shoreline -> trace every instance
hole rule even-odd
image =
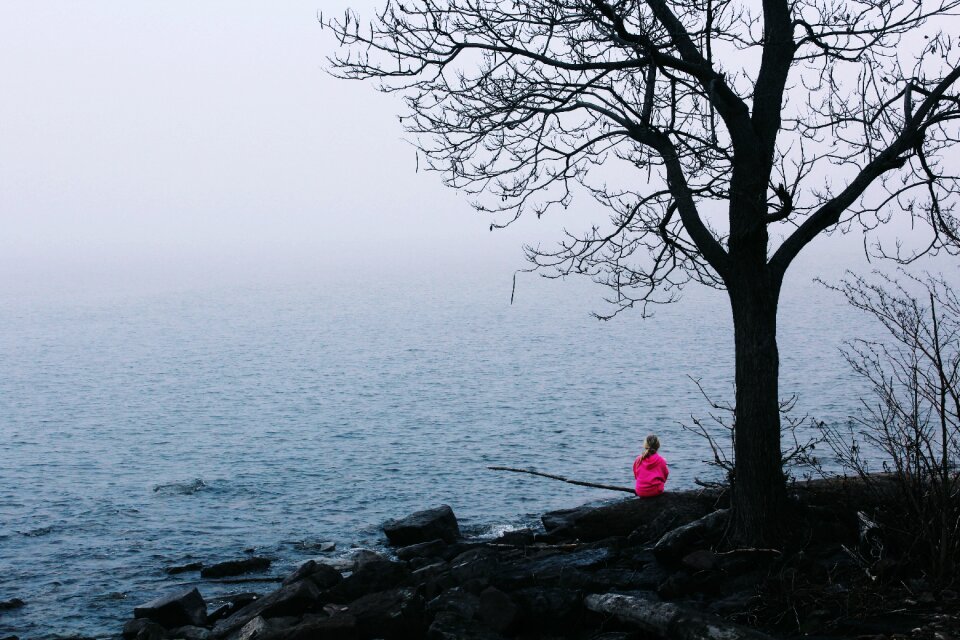
[[[901,638],[942,640],[960,637],[957,593],[894,572],[879,578],[856,560],[861,537],[855,512],[874,506],[856,479],[836,479],[794,483],[791,491],[798,522],[816,523],[803,533],[805,545],[787,544],[783,550],[724,548],[722,540],[726,506],[724,493],[713,490],[667,492],[654,499],[623,498],[543,513],[541,529],[512,530],[490,539],[462,538],[452,509],[442,506],[384,523],[390,553],[356,549],[341,558],[319,557],[307,561],[285,579],[249,574],[269,568],[269,559],[250,557],[205,568],[200,578],[225,583],[282,582],[269,594],[240,593],[210,600],[221,604],[211,610],[202,596],[203,582],[136,607],[122,630],[110,630],[109,636],[137,640],[304,640],[308,638],[413,638],[497,640],[501,638],[573,638],[619,640],[664,637],[713,638],[703,629],[721,629],[727,638]],[[183,573],[202,570],[195,565],[170,568]]]

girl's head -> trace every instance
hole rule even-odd
[[[650,434],[644,439],[643,452],[641,458],[644,459],[657,452],[660,446],[659,438],[655,434]]]

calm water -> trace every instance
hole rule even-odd
[[[729,314],[722,295],[691,290],[682,303],[662,308],[651,321],[630,312],[607,324],[588,317],[600,291],[585,283],[521,280],[516,304],[509,305],[509,282],[486,284],[467,278],[407,280],[400,284],[342,281],[299,287],[227,288],[147,295],[7,296],[0,304],[0,601],[19,596],[28,606],[0,614],[0,633],[32,638],[56,634],[115,635],[136,604],[189,581],[193,575],[167,577],[162,568],[195,560],[207,562],[241,557],[248,547],[277,559],[277,574],[312,556],[295,543],[333,539],[342,549],[382,544],[377,526],[383,519],[441,503],[451,504],[467,530],[478,535],[529,522],[543,511],[611,496],[603,492],[484,469],[490,464],[532,467],[599,482],[630,485],[630,465],[646,432],[657,431],[672,469],[670,488],[691,487],[695,476],[706,476],[704,444],[679,429],[678,423],[708,410],[688,375],[699,377],[717,398],[730,398],[733,350]],[[797,278],[781,307],[782,389],[800,394],[800,410],[830,421],[846,420],[862,388],[837,353],[837,346],[862,319],[835,295]],[[250,586],[200,584],[207,597]]]

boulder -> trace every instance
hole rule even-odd
[[[208,567],[204,567],[201,571],[201,577],[206,578],[217,578],[235,576],[253,572],[262,571],[268,569],[272,562],[269,558],[255,556],[248,558],[221,562]]]
[[[614,536],[628,536],[639,528],[658,519],[662,522],[671,522],[672,527],[697,518],[711,511],[716,500],[716,494],[709,492],[682,491],[665,493],[655,498],[638,499],[630,498],[598,506],[587,506],[545,513],[541,519],[548,534],[555,531],[562,531],[565,538],[594,541]]]
[[[301,623],[285,629],[279,630],[272,629],[261,636],[257,640],[356,640],[360,638],[355,619],[352,615],[341,614],[330,617],[305,617]]]
[[[269,631],[269,626],[267,622],[263,617],[257,616],[244,625],[236,636],[234,640],[254,640]]]
[[[207,626],[212,626],[221,620],[226,618],[247,605],[261,597],[257,593],[245,592],[244,593],[232,594],[218,597],[215,601],[224,603],[212,612],[208,614],[207,621]]]
[[[285,586],[304,579],[308,579],[316,585],[319,589],[323,590],[331,588],[342,580],[342,576],[339,571],[325,564],[317,562],[313,560],[309,560],[300,567],[283,581],[283,585]]]
[[[497,544],[501,544],[513,546],[527,546],[533,544],[534,540],[534,532],[528,528],[523,529],[513,530],[504,532],[497,538],[493,542]]]
[[[135,608],[134,613],[135,618],[146,618],[168,629],[184,626],[203,626],[206,622],[207,614],[206,603],[196,587],[164,596]]]
[[[291,615],[300,615],[313,609],[321,603],[321,593],[310,580],[302,580],[283,587],[248,604],[225,619],[217,622],[212,631],[212,637],[217,638],[223,637],[242,627],[258,616],[269,618]]]
[[[425,627],[423,600],[413,588],[403,588],[368,594],[348,604],[347,612],[355,618],[357,628],[362,636],[373,638],[407,638],[422,637]]]
[[[157,623],[152,621],[148,621],[136,636],[136,640],[164,640],[168,637],[166,629]],[[78,640],[80,639],[72,638],[71,640]],[[69,639],[64,638],[60,640],[67,640]]]
[[[505,633],[516,624],[519,613],[518,607],[507,594],[494,587],[489,587],[480,594],[479,618],[490,628],[500,633]]]
[[[192,626],[184,626],[169,631],[167,635],[171,638],[182,640],[208,640],[210,633],[208,629],[202,627]]]
[[[647,633],[676,640],[770,640],[770,637],[760,632],[727,622],[720,618],[691,608],[669,603],[658,602],[641,597],[618,594],[594,594],[586,596],[584,603],[590,611],[615,616],[624,621],[632,624]]]
[[[653,550],[658,560],[665,562],[675,562],[689,553],[693,547],[709,541],[720,534],[727,521],[729,511],[725,509],[720,509],[689,523],[670,531],[662,536],[654,546]]]
[[[146,618],[134,618],[125,623],[122,629],[122,637],[126,640],[131,640],[137,637],[142,630],[149,624],[157,624]]]
[[[454,542],[460,535],[457,520],[450,506],[445,505],[439,507],[417,512],[401,519],[391,519],[383,524],[383,530],[391,544],[399,546],[405,546],[440,539],[449,543]]]
[[[503,554],[498,554],[495,550],[488,547],[478,547],[461,553],[450,561],[451,575],[458,584],[463,585],[469,582],[480,584],[485,588],[491,577],[497,570],[502,559],[508,557]]]
[[[449,566],[446,562],[441,561],[424,566],[414,571],[411,575],[411,579],[414,584],[420,586],[426,599],[431,599],[444,590],[455,586],[455,582],[451,574]]]
[[[441,558],[448,547],[447,543],[440,539],[435,539],[428,541],[410,545],[397,549],[396,554],[399,559],[408,561],[414,558]]]
[[[588,571],[606,566],[614,558],[611,549],[602,548],[582,549],[568,553],[550,552],[541,556],[508,563],[498,569],[493,579],[498,586],[510,589],[536,584],[542,586],[552,583],[560,583],[564,579],[572,577],[577,571]]]
[[[396,588],[409,580],[411,574],[409,569],[405,564],[388,560],[373,560],[358,567],[353,573],[325,592],[325,596],[329,602],[344,603],[354,600],[366,594]]]

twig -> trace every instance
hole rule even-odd
[[[553,479],[576,485],[615,491],[627,492],[631,494],[635,494],[635,490],[631,488],[594,483],[587,482],[569,479],[561,476],[527,469],[523,469],[499,466],[489,466],[487,469],[529,474]]]

